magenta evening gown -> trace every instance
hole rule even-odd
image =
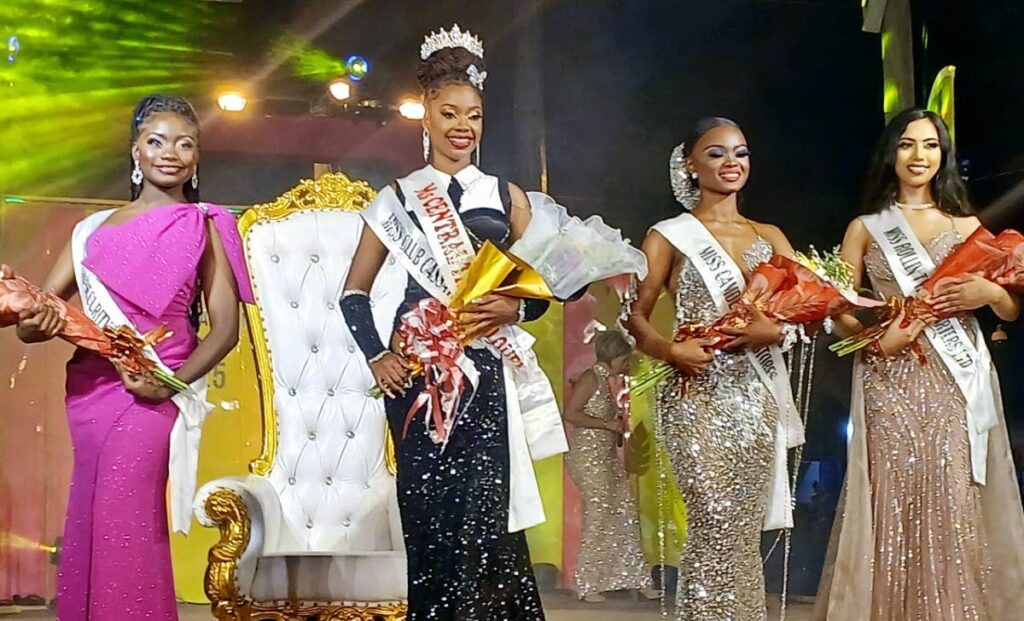
[[[92,353],[79,348],[67,366],[66,406],[74,453],[73,470],[58,583],[57,615],[58,621],[123,621],[128,619],[177,620],[177,613],[169,544],[166,493],[170,433],[178,412],[172,401],[154,405],[139,401],[125,389],[112,364]],[[242,300],[253,300],[234,218],[221,207],[180,204],[151,209],[124,223],[100,226],[87,241],[85,264],[104,284],[122,310],[141,332],[165,323],[175,334],[156,347],[160,358],[174,370],[184,363],[199,341],[189,319],[189,310],[197,292],[199,263],[207,243],[209,219],[214,224],[233,269]]]

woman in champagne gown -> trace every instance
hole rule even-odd
[[[826,621],[1008,621],[1024,618],[1024,522],[994,367],[983,382],[992,393],[994,427],[980,436],[981,455],[970,430],[967,399],[924,330],[924,320],[902,328],[897,321],[855,364],[851,409],[854,433],[849,449],[847,477],[813,618]],[[884,133],[868,178],[864,204],[866,215],[850,224],[843,245],[843,257],[855,267],[858,281],[864,273],[879,297],[905,297],[889,260],[867,223],[882,212],[904,223],[936,266],[981,224],[973,214],[957,170],[951,139],[941,119],[929,111],[911,110],[896,116]],[[970,311],[988,305],[1005,320],[1013,320],[1019,312],[1017,300],[999,286],[971,276],[938,295],[936,308],[951,312],[976,347],[986,347]],[[844,317],[837,323],[842,334],[854,333],[863,328],[854,317]]]
[[[638,511],[632,483],[618,457],[618,442],[624,430],[624,418],[609,385],[611,376],[628,372],[629,360],[632,349],[620,331],[605,331],[595,337],[596,365],[580,376],[574,385],[565,415],[573,430],[566,466],[579,491],[581,519],[580,546],[575,575],[576,595],[587,602],[603,602],[605,592],[634,589],[647,597],[658,597],[661,593],[651,588],[651,578],[642,552]]]

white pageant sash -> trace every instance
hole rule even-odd
[[[778,346],[771,346],[754,351],[748,350],[746,354],[756,372],[771,394],[777,406],[779,418],[777,427],[773,479],[764,526],[765,530],[793,527],[791,495],[787,465],[787,449],[804,444],[804,430],[791,391],[788,368]],[[719,312],[724,315],[740,298],[746,283],[741,269],[701,222],[691,214],[685,213],[657,224],[653,228],[688,258],[701,276]]]
[[[168,469],[170,493],[170,516],[172,530],[187,534],[191,524],[193,496],[195,492],[202,424],[213,406],[206,401],[207,381],[204,377],[191,384],[187,391],[176,393],[171,399],[180,412],[171,431]],[[138,331],[114,300],[102,281],[84,266],[87,239],[110,217],[114,210],[106,210],[91,215],[79,222],[73,230],[71,243],[72,257],[76,279],[84,311],[100,328],[126,326]],[[174,374],[161,360],[153,348],[147,345],[144,353],[165,373]]]
[[[429,167],[425,167],[398,181],[405,195],[407,204],[416,215],[432,253],[437,258],[441,273],[449,289],[454,291],[461,280],[476,254],[471,241],[456,207],[451,203],[445,186],[440,181],[437,174]]]
[[[980,484],[985,484],[986,478],[988,447],[988,431],[997,425],[998,419],[991,383],[991,358],[978,322],[972,313],[966,320],[975,336],[974,343],[957,318],[949,318],[927,327],[924,332],[965,398],[974,480]],[[936,267],[927,251],[914,234],[908,222],[898,208],[890,207],[883,212],[861,217],[863,223],[882,251],[904,296],[911,296],[934,271]]]
[[[407,202],[422,226],[417,227],[391,187],[380,191],[372,204],[360,214],[380,241],[426,291],[444,304],[449,304],[457,284],[476,255],[460,216],[447,198],[447,190],[429,165],[398,181]],[[503,360],[508,409],[511,465],[509,531],[514,532],[542,523],[545,519],[531,462],[568,451],[560,415],[551,385],[532,349],[535,338],[517,326],[505,326],[494,335],[478,340]]]

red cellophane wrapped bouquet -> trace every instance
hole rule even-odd
[[[840,258],[837,249],[827,253],[820,253],[812,247],[808,254],[798,253],[795,260],[776,254],[768,261],[757,266],[753,271],[739,302],[712,325],[684,324],[679,327],[673,339],[677,342],[692,338],[716,338],[713,348],[721,348],[735,338],[721,330],[728,328],[741,328],[751,321],[751,306],[774,321],[795,324],[816,324],[855,308],[868,308],[885,305],[884,303],[857,295],[852,286],[852,267]],[[675,370],[670,364],[662,362],[653,366],[650,372],[640,377],[632,377],[632,392],[642,394],[673,374]]]
[[[924,319],[930,322],[946,319],[949,315],[935,311],[930,301],[946,287],[957,282],[966,275],[976,275],[996,283],[1016,293],[1024,292],[1024,235],[1014,230],[1005,230],[996,236],[983,227],[979,227],[960,245],[944,259],[934,272],[918,289],[913,296],[903,299],[891,298],[882,310],[880,322],[860,333],[837,342],[830,346],[830,350],[842,356],[858,351],[880,338],[890,324],[904,311],[903,324],[908,325],[916,319]]]
[[[101,329],[81,311],[57,296],[43,290],[17,274],[8,265],[1,265],[0,270],[0,327],[8,327],[18,324],[20,314],[41,304],[51,306],[63,320],[58,336],[72,344],[93,351],[102,356],[120,363],[130,372],[140,374],[150,374],[171,387],[181,391],[187,387],[182,381],[161,371],[145,354],[144,347],[157,343],[170,336],[171,332],[162,326],[148,332],[140,337],[132,328],[125,326]]]

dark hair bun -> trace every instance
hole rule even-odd
[[[449,84],[471,84],[467,70],[471,65],[475,65],[478,71],[482,73],[487,70],[483,59],[475,55],[465,48],[454,47],[440,49],[425,60],[420,63],[417,74],[417,78],[424,91],[436,89]]]

